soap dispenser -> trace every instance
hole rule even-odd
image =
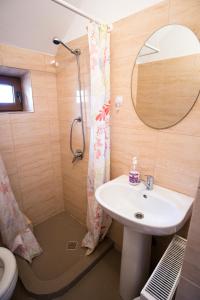
[[[137,170],[137,157],[133,157],[132,162],[132,168],[129,173],[129,183],[132,185],[136,185],[140,183],[140,174]]]

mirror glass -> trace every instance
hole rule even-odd
[[[168,128],[176,124],[188,114],[194,105],[198,97],[200,88],[200,44],[198,39],[194,33],[187,27],[180,25],[172,24],[164,27],[158,30],[145,42],[138,55],[133,69],[131,86],[132,92],[132,100],[137,114],[142,121],[147,125],[153,128],[160,129]]]

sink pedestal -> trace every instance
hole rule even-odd
[[[134,297],[139,296],[141,290],[146,282],[148,278],[149,272],[149,268],[151,253],[151,235],[147,235],[134,231],[131,227],[124,226],[123,242],[122,257],[121,262],[120,285],[120,294],[123,300],[133,300]]]

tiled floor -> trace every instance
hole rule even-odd
[[[62,296],[55,300],[121,300],[119,293],[119,286],[120,264],[120,253],[113,249],[112,249],[97,263],[93,269],[89,272],[72,288]],[[33,300],[34,298],[28,295],[21,284],[19,283],[16,288],[14,295],[13,294],[12,300]]]

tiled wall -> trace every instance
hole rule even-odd
[[[58,120],[57,95],[56,76],[54,67],[49,64],[53,57],[51,56],[28,50],[8,46],[4,45],[0,45],[0,65],[26,69],[30,70],[35,111],[34,113],[0,113],[0,150],[6,165],[13,189],[20,207],[35,224],[40,222],[57,213],[63,209],[63,198],[60,153],[60,140]]]
[[[87,144],[85,158],[77,164],[72,165],[72,154],[70,153],[69,142],[70,127],[72,120],[80,115],[80,105],[77,98],[78,81],[77,80],[77,66],[75,57],[72,55],[62,47],[60,47],[56,59],[60,65],[57,69],[57,81],[58,95],[59,113],[61,137],[61,154],[63,178],[64,190],[64,196],[65,208],[71,212],[80,222],[85,223],[87,206],[86,195],[86,182],[88,158],[88,136],[89,130],[87,126],[87,122],[85,122],[86,136]],[[81,69],[82,90],[83,90],[87,100],[89,91],[89,56],[87,44],[87,37],[85,36],[69,44],[74,48],[80,48],[82,53],[80,57]],[[73,142],[74,148],[81,148],[81,137],[80,124],[75,128]],[[86,112],[87,105],[84,105]]]
[[[64,205],[80,222],[84,223],[86,218],[87,201],[86,196],[86,180],[87,172],[89,126],[85,121],[87,144],[86,158],[75,166],[71,164],[72,157],[69,150],[69,139],[70,125],[73,118],[79,116],[79,105],[77,97],[77,80],[76,63],[74,57],[63,48],[59,48],[57,58],[59,65],[56,75],[54,67],[49,64],[53,57],[48,55],[4,45],[0,45],[0,64],[8,66],[30,70],[32,83],[35,113],[0,114],[0,151],[4,158],[15,194],[21,207],[36,224],[63,209],[63,199],[62,182],[64,187]],[[200,25],[199,21],[200,9],[200,0],[166,0],[157,5],[115,23],[111,36],[111,95],[112,111],[111,134],[111,178],[128,173],[132,156],[137,155],[139,159],[139,166],[142,174],[153,174],[157,184],[194,196],[196,191],[200,167],[200,101],[198,101],[190,114],[180,123],[170,129],[159,131],[148,128],[139,120],[132,106],[130,86],[132,67],[138,52],[147,38],[157,29],[169,23],[176,23],[188,26],[200,37]],[[81,68],[82,86],[87,98],[89,94],[89,56],[86,35],[72,42],[70,46],[81,48]],[[122,235],[122,227],[114,221],[111,232],[112,237],[120,246]],[[189,273],[183,273],[186,287],[199,287],[199,282],[193,277],[191,278]],[[117,113],[114,107],[114,100],[117,95],[121,95],[125,98],[121,110]],[[200,254],[196,250],[196,241],[192,233],[190,243],[193,257]],[[77,127],[75,132],[74,147],[80,147],[80,128]],[[185,272],[188,267],[193,274],[200,274],[194,263],[190,261],[189,266],[185,265]],[[199,209],[197,204],[193,221],[197,223]],[[191,230],[197,235],[196,226],[192,223]]]
[[[133,64],[138,52],[147,38],[157,29],[169,23],[176,23],[188,26],[200,37],[200,25],[199,21],[200,9],[200,0],[166,0],[155,6],[116,22],[111,35],[111,93],[112,113],[111,136],[111,178],[128,173],[133,155],[138,155],[139,165],[142,175],[151,174],[155,176],[156,183],[168,188],[194,196],[196,191],[200,167],[200,128],[199,124],[200,116],[200,101],[198,101],[190,114],[180,123],[170,129],[160,131],[151,129],[144,125],[138,118],[133,108],[131,99],[130,82]],[[75,166],[71,165],[71,155],[69,151],[69,128],[71,120],[79,113],[79,106],[76,100],[77,78],[75,61],[73,56],[67,53],[64,49],[60,48],[57,55],[57,59],[60,63],[57,75],[61,136],[62,165],[64,178],[64,197],[65,207],[82,222],[84,222],[86,213],[86,188],[87,158]],[[70,46],[81,48],[82,78],[84,88],[88,93],[89,87],[89,70],[87,37],[85,36],[72,42]],[[114,221],[111,234],[114,240],[121,245],[122,227]],[[114,100],[117,95],[123,95],[124,102],[120,112],[116,112],[114,106]],[[80,132],[76,132],[76,144],[80,139]]]
[[[200,300],[200,216],[200,183],[197,194],[196,200],[189,230],[186,251],[184,259],[183,267],[181,275],[181,278],[177,294],[176,300]]]
[[[124,104],[119,113],[116,113],[113,105],[112,117],[111,164],[112,178],[127,173],[130,167],[131,158],[134,154],[138,156],[141,173],[154,175],[156,183],[165,187],[194,196],[196,191],[200,167],[200,158],[198,154],[200,150],[200,128],[199,124],[200,112],[200,101],[198,101],[190,114],[179,124],[169,129],[160,131],[151,129],[147,127],[138,119],[132,105],[130,90],[130,81],[133,63],[141,47],[147,38],[157,29],[167,24],[175,23],[185,25],[192,29],[200,37],[200,26],[199,22],[200,4],[199,0],[186,1],[188,0],[169,0],[130,17],[124,19],[114,24],[114,29],[111,36],[111,74],[112,104],[116,95],[124,95]],[[123,233],[119,234],[119,225],[113,227],[113,234],[116,240],[120,242]],[[188,171],[188,176],[183,175]]]
[[[63,209],[62,196],[62,174],[63,178],[65,207],[81,222],[85,223],[87,205],[86,194],[86,186],[89,128],[85,122],[87,143],[86,158],[75,166],[71,164],[72,157],[69,150],[69,137],[70,125],[73,118],[79,116],[79,105],[77,97],[77,75],[75,58],[63,48],[59,48],[57,58],[59,65],[57,72],[57,90],[55,70],[49,63],[54,58],[48,55],[4,45],[0,45],[0,64],[20,68],[31,70],[35,113],[5,114],[0,114],[0,150],[5,160],[16,196],[21,206],[30,218],[36,223]],[[196,0],[166,0],[155,6],[121,20],[114,24],[114,28],[111,34],[111,91],[112,113],[111,136],[111,178],[128,173],[132,156],[137,155],[139,159],[139,165],[142,175],[149,173],[154,175],[157,183],[173,189],[190,195],[194,195],[199,174],[200,160],[199,156],[200,144],[200,130],[199,126],[200,110],[199,100],[193,110],[184,121],[171,129],[159,131],[148,128],[137,117],[133,109],[130,92],[130,81],[133,64],[137,54],[146,39],[158,28],[170,23],[184,24],[192,29],[196,34],[200,35],[200,27],[198,19],[200,8],[200,2]],[[87,37],[85,36],[71,42],[71,46],[81,48],[81,73],[83,89],[87,99],[89,92],[89,58]],[[117,244],[121,245],[122,228],[118,223],[114,222],[111,233]],[[114,100],[116,95],[123,95],[125,101],[119,113],[114,110]],[[76,127],[74,143],[76,147],[80,146],[80,128]],[[59,119],[57,110],[57,91],[58,95]],[[60,161],[60,145],[61,141],[61,153],[62,165]],[[59,136],[59,122],[61,136]]]

